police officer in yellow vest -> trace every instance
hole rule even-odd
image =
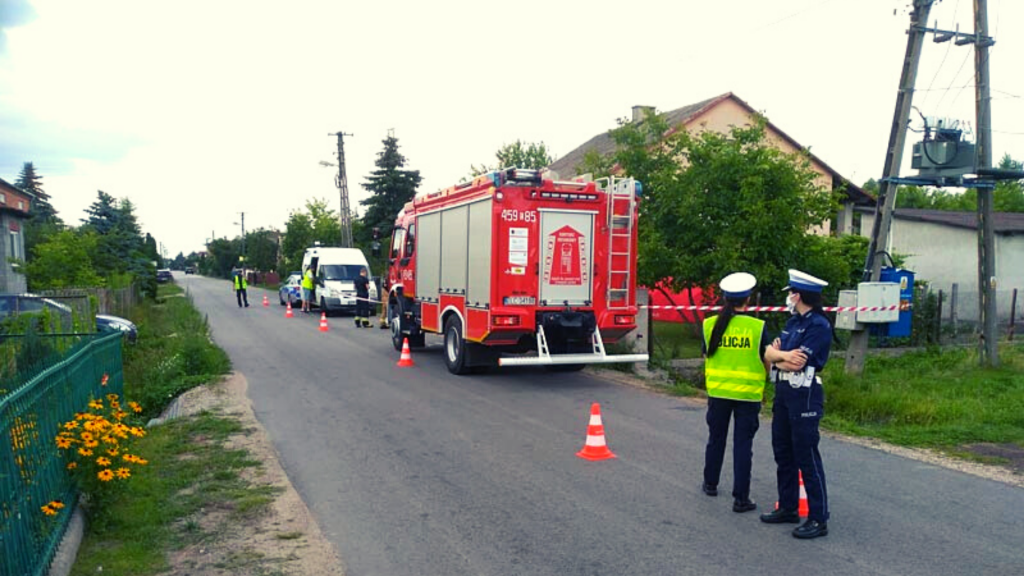
[[[721,314],[706,319],[703,323],[706,389],[708,397],[707,421],[709,434],[705,455],[704,479],[701,490],[708,496],[717,496],[717,489],[724,457],[730,421],[734,419],[733,446],[733,511],[740,513],[755,510],[758,506],[749,498],[753,439],[759,427],[759,414],[767,372],[764,356],[767,343],[764,321],[745,315],[743,311],[756,284],[756,279],[752,274],[740,272],[728,275],[719,283],[725,302]]]
[[[243,307],[243,301],[244,303],[244,307],[249,307],[249,304],[247,300],[247,282],[244,270],[236,270],[234,274],[234,278],[233,280],[236,297],[239,307]]]
[[[311,312],[311,302],[314,285],[314,275],[312,266],[309,266],[303,274],[301,282],[302,296],[302,312],[307,313]]]

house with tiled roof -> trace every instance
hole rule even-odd
[[[35,199],[34,195],[0,179],[0,236],[0,253],[3,257],[0,266],[0,293],[27,293],[27,283],[24,274],[18,271],[16,264],[12,263],[11,259],[26,260],[24,240],[24,226],[29,217],[31,202]]]
[[[756,110],[733,93],[729,92],[664,113],[671,130],[686,130],[695,131],[710,130],[726,133],[734,126],[751,125],[758,114]],[[808,153],[811,168],[819,175],[815,181],[821,187],[842,191],[844,199],[842,208],[836,218],[838,235],[854,233],[854,216],[856,207],[874,207],[877,199],[844,178],[816,155]],[[615,150],[615,144],[606,129],[551,164],[550,169],[563,179],[569,179],[578,175],[586,155],[592,151],[604,156],[612,154]],[[766,126],[767,138],[778,148],[789,153],[808,149],[797,142],[773,123],[768,122]],[[641,122],[649,106],[634,106],[632,110],[632,122]],[[831,225],[827,222],[815,232],[829,234]]]

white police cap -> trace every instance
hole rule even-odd
[[[820,293],[824,287],[829,284],[825,281],[811,275],[794,269],[789,269],[789,285],[782,290],[795,291],[802,291]]]
[[[744,272],[731,273],[720,281],[720,287],[726,298],[741,298],[749,296],[756,284],[756,278],[751,274]]]

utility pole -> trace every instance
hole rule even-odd
[[[246,255],[246,239],[244,217],[244,212],[240,212],[241,218],[241,251],[244,264],[244,258]]]
[[[977,191],[978,204],[979,294],[979,307],[982,335],[979,344],[979,361],[982,366],[999,367],[996,295],[996,278],[993,219],[993,188],[979,187]],[[974,0],[975,46],[976,120],[978,128],[976,152],[976,169],[980,171],[992,168],[992,129],[989,63],[989,48],[994,42],[988,35],[987,12],[987,0]]]
[[[880,279],[882,260],[879,256],[887,251],[888,240],[897,187],[890,179],[898,177],[900,170],[912,105],[913,95],[923,43],[926,34],[922,29],[927,22],[931,7],[935,0],[914,0],[914,8],[910,14],[910,26],[908,30],[908,40],[883,172],[879,185],[879,192],[864,271],[864,280],[876,282]],[[846,355],[845,372],[851,374],[862,374],[868,346],[869,332],[863,329],[854,331]]]
[[[328,134],[337,136],[338,154],[338,167],[339,171],[336,180],[336,185],[339,189],[340,193],[340,212],[339,216],[340,222],[341,241],[341,246],[349,248],[354,246],[352,234],[351,218],[349,206],[349,202],[345,164],[343,136],[354,136],[340,131],[334,134]]]

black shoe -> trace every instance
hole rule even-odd
[[[701,490],[702,488],[702,492],[708,496],[715,497],[718,495],[717,486],[710,485],[706,483],[702,483]]]
[[[761,521],[769,524],[784,523],[799,523],[800,519],[797,511],[791,510],[776,509],[769,513],[761,514],[760,519]]]
[[[733,505],[732,510],[737,513],[741,513],[756,510],[757,508],[756,503],[748,499],[744,500],[735,500]]]
[[[814,520],[809,520],[791,532],[795,538],[802,539],[811,539],[827,535],[828,533],[827,523]]]

